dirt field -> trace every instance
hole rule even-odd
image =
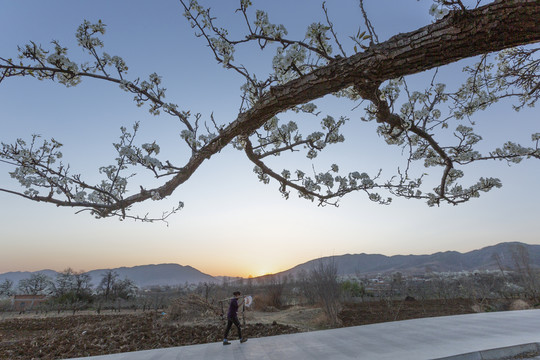
[[[182,323],[154,313],[126,313],[122,314],[91,315],[87,314],[57,316],[53,314],[42,315],[28,314],[24,316],[6,317],[0,321],[0,359],[58,359],[96,355],[221,341],[224,325],[218,317],[212,315]],[[470,313],[481,310],[478,306],[467,300],[453,300],[449,301],[418,301],[370,302],[346,305],[339,315],[343,326],[350,326],[415,318]],[[261,312],[247,311],[245,333],[250,338],[314,330],[324,328],[325,321],[323,312],[317,308],[293,307],[285,310]],[[507,310],[511,305],[507,302],[497,302],[490,304],[484,304],[484,310]],[[233,326],[231,340],[237,334]]]

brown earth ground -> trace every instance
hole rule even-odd
[[[181,312],[175,316],[152,313],[131,312],[103,314],[87,313],[72,315],[57,315],[56,313],[15,315],[0,314],[0,359],[62,359],[203,343],[221,341],[225,323],[215,313],[198,311],[197,316],[188,316]],[[507,300],[501,300],[480,304],[464,299],[452,300],[404,301],[373,301],[344,305],[339,315],[342,326],[351,326],[426,317],[465,314],[481,311],[500,311],[512,309],[515,304]],[[323,329],[327,321],[321,308],[296,306],[281,310],[269,308],[264,311],[254,311],[249,309],[245,313],[246,324],[243,329],[247,337],[260,337]],[[236,332],[233,326],[231,339],[235,338]],[[521,308],[529,306],[522,302]]]

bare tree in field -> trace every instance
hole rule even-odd
[[[304,298],[304,301],[309,305],[314,305],[316,301],[316,290],[310,279],[310,275],[308,271],[302,268],[296,275],[296,285],[299,289]]]
[[[91,300],[92,291],[91,278],[89,274],[82,271],[74,271],[72,268],[68,268],[57,274],[55,281],[53,284],[53,292],[56,302],[59,306],[58,311],[60,311],[62,307],[68,306],[72,309],[73,313],[85,307]]]
[[[20,280],[18,284],[18,289],[22,294],[31,295],[41,295],[50,293],[52,290],[53,283],[51,279],[46,275],[42,273],[33,273],[29,278]]]
[[[278,309],[282,308],[285,303],[284,292],[288,282],[288,278],[284,276],[274,275],[270,275],[267,282],[265,286],[266,287],[265,291],[267,295],[268,300],[268,304]]]
[[[338,269],[334,259],[320,259],[315,266],[310,272],[310,281],[314,289],[317,299],[321,305],[323,310],[326,315],[331,326],[337,326],[340,322],[338,316],[341,309],[341,287],[337,280],[338,273]]]
[[[253,9],[252,0],[240,0],[236,13],[245,30],[244,36],[233,37],[215,13],[195,0],[181,0],[179,8],[216,61],[245,80],[239,94],[238,114],[232,119],[220,119],[191,113],[189,109],[166,100],[161,77],[154,72],[146,79],[128,76],[126,61],[103,50],[104,23],[86,21],[76,30],[76,38],[87,58],[84,62],[74,63],[66,48],[56,41],[47,49],[33,42],[19,47],[18,54],[0,54],[0,83],[9,87],[8,78],[31,77],[41,80],[52,80],[69,87],[88,79],[106,82],[132,95],[137,105],[147,107],[151,114],[174,117],[182,128],[179,132],[183,143],[177,158],[164,159],[160,154],[159,140],[141,144],[137,142],[138,122],[132,129],[122,128],[119,141],[114,144],[118,155],[112,164],[101,167],[102,182],[90,183],[87,174],[73,173],[69,165],[62,163],[61,142],[54,139],[42,140],[38,136],[1,145],[0,160],[12,166],[11,176],[18,180],[23,190],[4,188],[0,190],[32,200],[85,210],[98,217],[130,217],[141,220],[154,219],[129,212],[133,204],[166,198],[188,181],[204,162],[218,154],[225,146],[232,146],[241,151],[253,164],[258,179],[265,183],[275,181],[285,199],[293,191],[303,198],[322,204],[334,204],[348,193],[360,191],[370,200],[387,205],[393,197],[422,199],[431,205],[463,203],[501,185],[498,178],[481,177],[475,182],[465,183],[464,170],[486,160],[503,160],[511,163],[530,158],[540,159],[540,133],[532,134],[529,146],[514,143],[490,144],[492,151],[480,152],[481,135],[475,131],[474,114],[503,98],[511,98],[516,109],[534,105],[540,94],[538,47],[540,36],[540,3],[536,0],[496,0],[479,7],[480,1],[435,0],[431,9],[436,21],[410,32],[399,34],[381,42],[360,0],[363,17],[358,19],[362,31],[350,35],[348,44],[338,37],[332,20],[332,3],[321,5],[326,21],[312,23],[300,39],[290,38],[284,25],[272,23],[268,12]],[[349,98],[352,106],[363,107],[362,120],[378,124],[377,133],[390,145],[403,148],[403,164],[389,175],[382,176],[382,171],[370,174],[361,169],[342,170],[337,162],[320,170],[313,166],[286,169],[280,168],[276,156],[291,152],[302,154],[310,160],[333,145],[345,141],[343,126],[349,119],[344,116],[319,113],[314,101],[328,95]],[[437,80],[437,69],[460,60],[477,57],[477,64],[466,68],[461,87],[451,90]],[[274,51],[270,74],[256,73],[243,65],[239,48],[249,51]],[[320,130],[302,134],[300,121],[282,121],[282,117],[292,111],[319,118]],[[433,70],[433,79],[424,90],[414,91],[407,86],[407,76]],[[146,184],[134,176],[135,168],[149,171],[160,183]],[[425,183],[425,172],[438,176],[435,187]],[[418,162],[428,170],[413,167]]]
[[[538,269],[533,268],[531,263],[529,251],[524,245],[520,244],[515,244],[512,248],[512,259],[514,263],[515,272],[516,272],[520,280],[521,284],[531,298],[538,299],[539,294],[538,277]]]
[[[109,299],[113,293],[113,288],[114,290],[115,285],[118,281],[119,275],[113,270],[108,270],[103,274],[100,282],[97,288],[99,294],[103,297],[105,301],[109,300]]]
[[[9,297],[13,295],[14,294],[13,287],[14,284],[12,280],[8,279],[3,279],[5,280],[1,283],[0,284],[0,297],[4,296]]]

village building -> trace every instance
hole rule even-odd
[[[28,311],[35,309],[42,303],[46,301],[47,299],[46,295],[14,295],[12,299],[12,307],[13,311],[17,311],[21,312]]]

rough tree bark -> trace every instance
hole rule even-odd
[[[239,114],[237,118],[222,129],[216,137],[204,146],[196,150],[188,161],[169,181],[154,189],[142,189],[137,193],[123,199],[114,198],[111,203],[77,203],[70,200],[64,201],[45,196],[27,196],[11,192],[35,201],[51,202],[59,206],[84,207],[93,209],[101,216],[108,216],[118,211],[123,212],[132,205],[156,197],[163,198],[170,195],[195,172],[204,161],[219,152],[236,138],[246,139],[273,117],[278,114],[294,107],[353,86],[359,95],[374,103],[378,111],[377,121],[394,126],[392,115],[385,106],[377,106],[379,86],[384,81],[421,72],[455,62],[462,59],[540,41],[540,2],[536,0],[499,0],[472,10],[457,10],[451,12],[441,20],[411,32],[397,35],[382,43],[371,45],[367,50],[348,57],[332,60],[326,65],[279,86],[272,87],[249,109]],[[5,72],[11,70],[28,71],[24,66],[0,64],[0,70]],[[53,70],[64,75],[100,77],[87,73],[74,74],[67,70]],[[411,130],[429,142],[430,136],[419,129]],[[108,77],[106,81],[121,82]],[[448,161],[447,172],[453,165]],[[444,189],[444,175],[441,189]]]
[[[191,158],[181,172],[157,190],[161,197],[169,196],[178,186],[187,181],[204,160],[219,152],[237,136],[248,136],[275,115],[290,108],[338,91],[353,85],[368,90],[375,88],[381,83],[386,80],[417,73],[474,56],[539,41],[540,37],[540,4],[537,0],[500,1],[466,12],[453,12],[438,22],[408,33],[400,34],[382,43],[370,47],[367,51],[339,60],[283,85],[274,87],[249,110],[241,114],[212,141]],[[125,199],[116,209],[151,198],[150,192],[141,192]]]

